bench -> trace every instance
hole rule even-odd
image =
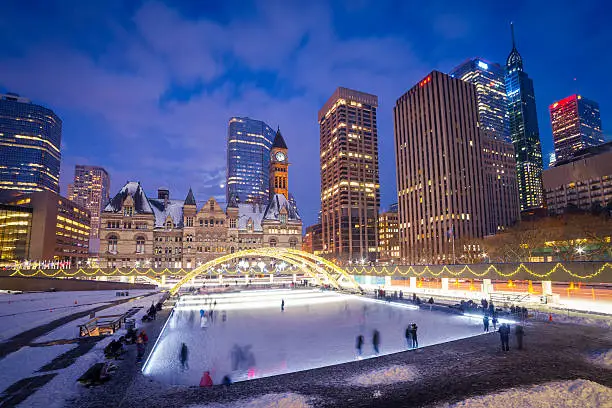
[[[120,315],[109,315],[96,317],[79,326],[79,337],[85,337],[98,336],[102,335],[113,334],[120,329],[125,320],[125,313]]]

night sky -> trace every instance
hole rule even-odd
[[[180,2],[66,1],[24,1],[3,0],[0,20],[0,92],[16,92],[54,110],[63,120],[61,192],[72,179],[75,164],[103,165],[111,174],[113,195],[127,180],[139,180],[151,196],[159,186],[169,186],[172,198],[184,198],[191,185],[199,202],[213,196],[224,198],[227,123],[230,116],[249,116],[280,127],[289,148],[291,187],[306,225],[314,223],[319,207],[319,133],[316,113],[338,85],[378,95],[379,154],[382,208],[396,201],[395,160],[393,145],[392,108],[396,99],[434,68],[446,72],[467,58],[479,56],[503,64],[511,48],[509,21],[515,23],[518,50],[523,57],[526,71],[534,81],[541,137],[546,163],[553,146],[547,105],[576,91],[600,103],[604,132],[612,126],[612,82],[609,74],[612,64],[612,25],[609,21],[612,8],[606,1],[559,1],[449,2],[358,0],[328,2],[306,1],[202,1]]]

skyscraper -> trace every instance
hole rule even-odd
[[[574,94],[559,101],[555,102],[549,106],[555,153],[555,158],[557,163],[572,159],[576,151],[589,147],[599,145],[604,143],[601,128],[601,120],[599,106],[597,102],[585,98],[580,95]]]
[[[451,71],[450,76],[475,84],[478,107],[479,125],[483,143],[484,167],[489,209],[488,228],[488,233],[493,234],[516,222],[520,215],[516,169],[516,164],[514,148],[509,137],[508,109],[505,80],[505,71],[499,64],[488,62],[481,58],[474,58],[466,61]]]
[[[377,126],[376,111],[378,103],[377,96],[345,88],[339,87],[320,110],[318,116],[320,127],[321,215],[323,255],[345,261],[372,260],[376,258],[377,245],[377,219],[380,203]]]
[[[227,146],[226,200],[230,201],[232,195],[242,203],[252,202],[266,204],[269,197],[269,182],[270,152],[275,136],[275,132],[272,128],[262,121],[251,119],[247,117],[234,117],[229,120]]]
[[[451,76],[471,83],[476,86],[476,92],[480,125],[480,129],[489,137],[496,140],[510,141],[509,134],[509,127],[505,78],[505,71],[499,64],[490,62],[480,58],[472,58],[464,62],[455,68],[450,72]]]
[[[488,209],[483,167],[484,163],[482,142],[478,122],[476,86],[434,70],[426,77],[397,100],[394,110],[394,132],[399,212],[400,252],[402,261],[412,263],[452,262],[454,258],[454,241],[466,237],[481,237],[487,233]]]
[[[46,190],[59,193],[60,156],[60,149],[62,129],[62,121],[53,111],[42,106],[31,103],[31,101],[16,94],[9,93],[0,95],[0,190],[7,190],[24,193]]]
[[[110,177],[106,170],[102,167],[85,165],[75,165],[74,181],[71,185],[69,195],[69,199],[90,211],[91,217],[91,221],[90,238],[98,238],[100,226],[100,214],[102,210],[110,200],[109,194],[110,188]]]
[[[521,212],[543,207],[542,170],[543,166],[533,83],[523,69],[523,61],[515,45],[513,25],[511,25],[512,39],[512,49],[506,61],[506,90],[508,98],[508,107],[510,138],[514,146],[516,159],[519,199]]]

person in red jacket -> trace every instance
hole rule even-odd
[[[211,377],[209,371],[205,371],[202,376],[200,382],[200,387],[211,387],[213,386],[213,382]]]
[[[146,347],[148,343],[148,336],[144,330],[142,330],[139,335],[139,336],[142,340],[142,341]]]

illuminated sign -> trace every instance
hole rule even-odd
[[[478,61],[478,67],[483,69],[488,70],[488,64],[486,64],[486,63],[482,61]]]
[[[430,82],[431,82],[431,76],[429,76],[427,77],[419,83],[419,86],[422,87],[426,84]]]

